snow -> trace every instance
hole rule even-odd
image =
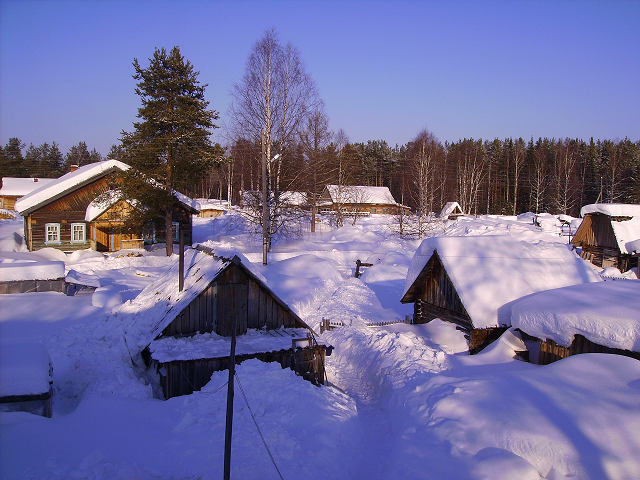
[[[590,213],[601,213],[609,216],[620,217],[640,217],[640,205],[632,204],[614,204],[616,203],[606,204],[598,203],[596,204],[591,204],[583,206],[580,213],[582,217]]]
[[[261,263],[261,239],[235,215],[194,221],[195,240],[220,252],[234,247],[279,297],[288,299],[307,324],[317,326],[323,317],[344,321],[347,326],[323,334],[319,340],[336,347],[326,363],[329,386],[316,387],[278,364],[250,360],[238,365],[234,412],[231,477],[250,479],[279,478],[256,429],[254,418],[283,478],[388,479],[640,479],[640,361],[604,354],[579,355],[542,367],[517,361],[518,338],[511,333],[478,355],[469,356],[465,336],[450,323],[435,320],[425,325],[365,326],[389,319],[403,320],[412,308],[399,302],[411,260],[420,242],[398,237],[383,216],[367,217],[356,225],[333,230],[323,221],[316,232],[297,239],[276,239],[267,267]],[[177,282],[165,285],[177,267],[177,256],[165,257],[152,250],[132,257],[123,252],[105,255],[84,251],[65,256],[66,270],[97,277],[102,287],[111,286],[125,301],[120,307],[94,306],[91,292],[71,297],[52,292],[0,295],[0,338],[42,343],[49,351],[53,366],[53,417],[45,418],[23,412],[0,413],[0,479],[211,479],[222,477],[227,371],[215,372],[201,392],[159,401],[146,369],[131,362],[139,334],[154,324],[156,309],[165,310]],[[519,219],[503,217],[466,218],[446,223],[445,235],[512,233],[515,238],[535,244],[542,240],[562,246],[565,239],[534,226],[530,216]],[[155,282],[161,303],[140,292]],[[374,264],[354,279],[356,259]],[[24,254],[2,242],[6,255]],[[14,228],[12,221],[0,221],[0,237],[5,225]]]
[[[44,202],[77,187],[95,177],[114,170],[118,169],[123,171],[128,169],[129,166],[117,160],[108,160],[89,164],[80,167],[76,170],[68,173],[34,190],[27,195],[17,200],[15,207],[17,211],[23,214]]]
[[[5,259],[0,258],[0,281],[4,282],[9,281],[38,280],[53,280],[65,277],[65,266],[64,262],[56,261],[47,261],[39,262],[33,261],[29,262],[19,261],[15,261],[10,263]]]
[[[348,185],[350,186],[326,185],[333,203],[349,203],[372,204],[380,204],[397,205],[388,187],[358,186]]]
[[[2,188],[0,188],[0,196],[23,196],[49,183],[55,179],[47,178],[28,178],[2,177]]]
[[[640,352],[640,280],[617,280],[604,282],[571,286],[539,293],[515,303],[512,308],[512,325],[531,335],[541,339],[550,339],[561,345],[568,347],[576,335],[582,335],[592,342],[609,347]]]
[[[50,357],[45,347],[41,343],[1,341],[0,346],[0,397],[11,396],[36,395],[49,392],[51,376],[50,367]]]
[[[483,236],[435,237],[424,240],[417,250],[409,267],[403,296],[407,294],[433,254],[437,252],[450,279],[475,328],[485,328],[510,325],[510,307],[513,302],[523,297],[537,292],[574,284],[601,281],[597,274],[581,259],[564,244],[540,241],[536,243],[521,242],[508,235]]]
[[[593,213],[598,213],[614,217],[633,217],[630,219],[621,221],[612,219],[611,223],[617,243],[621,253],[626,254],[631,254],[640,251],[640,205],[630,204],[592,204],[581,207],[581,217]]]
[[[154,340],[149,347],[153,358],[159,362],[182,361],[197,359],[229,357],[231,338],[218,335],[214,333],[206,333],[183,338],[164,337]],[[243,335],[237,336],[235,355],[249,355],[257,353],[272,352],[292,349],[292,339],[307,338],[308,330],[301,328],[282,328],[278,330],[265,331],[250,329]]]

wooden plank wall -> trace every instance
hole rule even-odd
[[[193,335],[199,333],[210,333],[215,331],[216,321],[217,284],[213,282],[180,313],[165,329],[162,333],[162,336],[178,336]],[[175,281],[178,282],[177,276]]]
[[[213,372],[227,370],[229,366],[229,356],[211,359],[201,359],[186,361],[175,361],[163,363],[152,361],[152,368],[157,372],[164,372],[160,376],[160,385],[165,399],[183,395],[187,395],[200,390],[209,382]],[[307,380],[317,385],[325,384],[325,370],[324,366],[325,354],[325,347],[316,345],[312,347],[260,353],[249,355],[236,356],[236,365],[248,359],[258,359],[265,362],[277,362],[284,368],[290,368]]]
[[[0,294],[30,293],[31,292],[54,292],[67,293],[69,285],[66,282],[64,278],[53,280],[34,280],[12,281],[0,282]]]
[[[539,365],[546,365],[567,357],[573,355],[585,353],[599,353],[616,354],[626,356],[640,360],[640,352],[612,348],[600,345],[590,341],[581,335],[576,335],[571,345],[567,347],[562,346],[551,340],[540,341],[539,361],[538,362]]]

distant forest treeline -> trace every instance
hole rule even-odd
[[[279,191],[301,191],[319,195],[325,184],[388,186],[397,201],[421,213],[438,212],[447,201],[458,201],[467,214],[517,214],[528,211],[578,216],[582,205],[597,202],[640,203],[640,141],[623,140],[537,139],[496,139],[492,141],[468,139],[443,144],[427,131],[423,131],[413,141],[401,146],[391,147],[383,140],[372,140],[365,143],[330,142],[321,147],[314,147],[302,141],[289,146],[280,154],[287,159],[280,173]],[[184,193],[193,197],[218,198],[238,200],[240,191],[260,189],[261,145],[245,140],[238,140],[226,149],[217,166],[204,178],[194,180],[193,188]],[[94,148],[91,152],[82,141],[63,156],[56,143],[28,147],[17,138],[12,138],[0,151],[0,176],[54,178],[66,173],[71,165],[82,165],[105,159]],[[114,145],[106,158],[119,158],[119,147]]]

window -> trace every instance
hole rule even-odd
[[[371,207],[371,213],[373,214],[377,214],[377,208],[375,207]]]
[[[172,222],[173,240],[174,244],[175,243],[179,242],[179,222]]]
[[[45,226],[45,244],[60,244],[60,224],[56,223],[47,223]]]
[[[151,223],[147,223],[143,232],[143,237],[144,243],[148,244],[152,244],[156,243],[155,229],[155,225],[154,224],[150,222]]]
[[[86,243],[86,224],[82,223],[71,223],[71,243]]]

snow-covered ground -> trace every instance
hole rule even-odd
[[[251,360],[239,365],[236,391],[231,477],[244,479],[297,478],[326,479],[640,479],[640,362],[624,357],[599,354],[579,355],[540,368],[514,359],[513,338],[504,336],[481,354],[469,357],[464,336],[451,325],[437,320],[425,325],[395,324],[376,328],[365,325],[403,320],[413,306],[400,304],[407,270],[420,241],[399,238],[386,217],[375,215],[336,230],[322,223],[315,234],[276,242],[267,267],[262,265],[260,239],[235,214],[213,219],[195,219],[195,241],[239,249],[268,281],[268,285],[317,331],[323,318],[346,325],[321,336],[336,348],[326,360],[330,386],[316,387],[277,365]],[[143,255],[77,253],[65,258],[67,273],[100,282],[100,291],[71,297],[51,292],[0,296],[0,338],[4,341],[39,341],[48,349],[54,368],[53,417],[46,418],[22,412],[0,413],[0,479],[215,479],[222,478],[227,371],[214,373],[208,386],[191,395],[159,401],[145,372],[132,364],[129,349],[120,326],[109,313],[137,295],[178,258],[165,258],[162,250]],[[547,222],[544,229],[534,226],[532,216],[463,218],[437,229],[448,235],[511,235],[519,240],[567,242]],[[0,225],[0,263],[34,260],[20,242],[21,221],[1,220]],[[353,277],[357,259],[370,264],[359,279]],[[43,252],[40,261],[54,261],[56,254]]]

